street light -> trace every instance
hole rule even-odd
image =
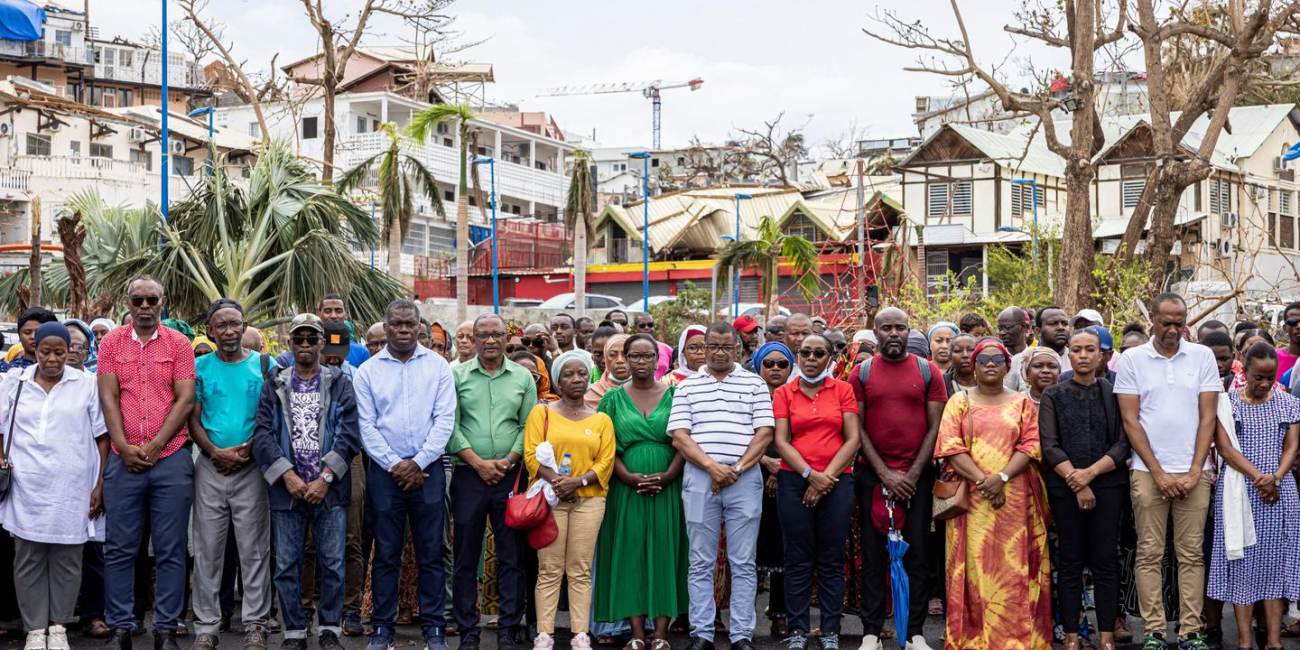
[[[753,199],[752,195],[745,193],[737,193],[735,196],[735,229],[734,242],[738,244],[741,240],[740,217],[740,201],[743,199]],[[733,319],[739,316],[741,272],[738,268],[735,274],[733,315]]]
[[[472,161],[472,165],[488,164],[490,169],[490,176],[491,236],[491,252],[494,313],[499,315],[500,311],[499,296],[499,278],[497,248],[497,216],[495,170],[495,159],[490,157],[477,158]]]
[[[629,153],[629,158],[643,160],[643,166],[643,298],[642,304],[648,308],[649,290],[649,246],[648,242],[649,212],[649,166],[650,154],[647,150]]]
[[[160,25],[161,39],[161,125],[161,216],[165,224],[169,219],[169,176],[170,172],[169,139],[169,100],[168,55],[169,49],[168,42],[169,24],[167,14],[167,8],[168,0],[161,0],[161,21]],[[160,240],[160,251],[163,244]]]
[[[209,168],[209,176],[214,173],[216,149],[214,138],[214,127],[213,122],[214,110],[214,106],[207,106],[189,112],[188,116],[192,118],[205,114],[207,115],[207,123],[209,143],[209,158],[208,162]]]
[[[1011,179],[1011,184],[1027,185],[1031,185],[1033,219],[1033,230],[1029,233],[1031,237],[1032,253],[1036,261],[1038,254],[1038,214],[1037,185],[1036,179]]]

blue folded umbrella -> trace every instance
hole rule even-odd
[[[903,558],[909,547],[899,530],[894,527],[893,507],[894,503],[892,499],[885,502],[889,513],[890,527],[887,538],[887,547],[890,557],[890,580],[896,633],[900,643],[900,647],[906,645],[910,597],[909,578],[903,565]]]

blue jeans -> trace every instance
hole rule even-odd
[[[142,543],[141,534],[146,518],[150,523],[152,545],[157,568],[154,622],[154,629],[175,631],[177,622],[183,614],[187,587],[186,565],[189,518],[193,495],[193,461],[188,447],[184,447],[143,472],[129,472],[119,454],[110,452],[104,474],[103,498],[107,514],[104,550],[105,617],[108,626],[115,629],[130,629],[133,624],[136,559]]]
[[[367,509],[374,512],[374,556],[372,570],[372,613],[370,621],[376,637],[393,638],[398,605],[399,577],[407,527],[411,533],[418,571],[417,588],[420,623],[425,637],[442,637],[445,633],[446,578],[443,555],[444,549],[444,491],[445,478],[440,459],[423,469],[427,475],[421,488],[411,491],[402,490],[388,471],[372,462],[367,469]]]
[[[313,506],[303,503],[296,503],[291,510],[271,511],[272,532],[274,536],[275,556],[274,582],[283,613],[285,639],[305,639],[310,622],[303,606],[301,578],[306,536],[310,527],[314,539],[317,565],[321,576],[321,586],[317,612],[321,630],[340,634],[343,608],[344,552],[346,533],[346,510],[343,506],[329,507],[323,504]]]
[[[756,620],[756,599],[757,585],[756,554],[758,529],[761,513],[763,479],[757,466],[746,471],[735,483],[712,494],[712,477],[704,470],[688,462],[684,470],[682,495],[689,547],[688,589],[690,622],[693,636],[713,640],[716,609],[714,598],[714,573],[717,562],[721,529],[725,520],[727,557],[732,573],[729,638],[733,644],[742,639],[751,639]]]

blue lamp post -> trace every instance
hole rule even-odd
[[[209,175],[213,175],[216,162],[215,158],[216,152],[214,137],[214,126],[213,122],[214,116],[214,107],[210,106],[206,106],[187,113],[191,118],[206,114],[207,118],[207,123],[209,143],[209,152],[208,169]]]
[[[1027,185],[1031,185],[1033,218],[1033,229],[1030,233],[1031,237],[1032,255],[1036,261],[1038,254],[1038,213],[1037,186],[1036,179],[1011,179],[1011,184]]]
[[[745,193],[737,193],[735,196],[735,229],[734,242],[738,244],[741,240],[740,211],[740,201],[743,199],[752,199],[752,195]],[[741,270],[737,269],[735,273],[733,315],[733,319],[738,318],[739,313],[741,274]]]
[[[477,158],[472,161],[474,165],[487,164],[490,170],[490,195],[491,217],[491,252],[494,313],[500,314],[499,291],[499,278],[497,244],[498,235],[497,230],[497,215],[495,169],[495,159],[490,157]]]
[[[168,183],[170,170],[169,141],[169,99],[168,88],[169,84],[168,71],[168,35],[167,0],[161,0],[161,89],[161,183],[161,214],[164,224],[169,220],[169,190]],[[160,240],[160,249],[162,244]]]
[[[643,231],[642,235],[643,243],[643,298],[642,305],[648,312],[649,306],[649,246],[648,242],[649,208],[649,167],[650,153],[646,151],[640,151],[629,154],[629,158],[643,160]]]

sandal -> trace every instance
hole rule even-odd
[[[645,650],[646,644],[644,640],[634,638],[629,640],[627,644],[623,648],[623,650]]]
[[[1300,619],[1297,619],[1282,629],[1281,634],[1282,637],[1300,637]]]
[[[594,638],[593,644],[607,646],[617,645],[617,638],[612,636],[598,636]]]
[[[654,639],[651,644],[651,650],[671,650],[671,644],[665,639]]]
[[[784,618],[772,618],[770,621],[770,633],[772,637],[779,639],[786,639],[789,635],[789,631]]]
[[[942,601],[936,597],[929,600],[928,609],[928,614],[931,616],[940,616],[944,615],[944,607]]]

